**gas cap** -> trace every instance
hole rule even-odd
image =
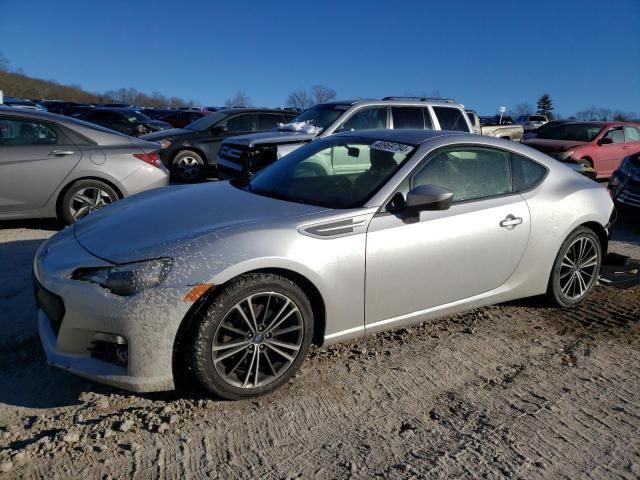
[[[90,157],[91,162],[97,165],[101,165],[105,163],[106,159],[106,156],[104,152],[99,150],[95,150],[91,152]]]

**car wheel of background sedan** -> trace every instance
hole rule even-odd
[[[599,274],[602,258],[602,250],[600,242],[596,234],[590,228],[580,227],[570,234],[561,247],[554,264],[548,288],[548,295],[552,302],[561,307],[569,307],[577,304],[585,298],[594,285]]]
[[[204,162],[201,156],[197,152],[186,150],[180,152],[175,156],[171,166],[171,172],[174,179],[184,182],[194,182],[200,178],[204,169]]]
[[[65,193],[59,206],[59,218],[66,224],[71,224],[90,213],[116,201],[120,198],[117,193],[110,185],[96,180],[82,180],[73,184]]]
[[[313,313],[310,303],[303,291],[289,279],[271,274],[262,273],[242,275],[224,286],[204,315],[194,333],[190,365],[198,381],[210,392],[227,399],[239,399],[252,397],[273,391],[292,378],[303,363],[310,347],[313,333]]]

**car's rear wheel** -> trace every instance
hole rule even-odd
[[[67,224],[71,224],[90,213],[114,202],[119,199],[117,192],[109,185],[103,182],[96,180],[80,180],[72,185],[65,193],[60,203],[58,212],[60,220]]]
[[[199,382],[210,392],[227,399],[239,399],[252,397],[273,391],[291,379],[301,366],[311,345],[313,330],[313,312],[308,299],[300,287],[288,279],[277,275],[262,273],[241,276],[224,286],[201,319],[194,332],[192,350],[190,357],[191,368]]]
[[[549,283],[547,295],[554,304],[561,307],[570,307],[579,303],[586,297],[595,284],[600,271],[602,259],[602,249],[599,239],[593,230],[586,227],[579,227],[571,233],[562,245],[556,258]]]
[[[189,150],[183,150],[176,155],[171,165],[171,173],[174,179],[184,182],[193,182],[199,180],[203,174],[204,170],[204,162],[202,156],[197,152]]]

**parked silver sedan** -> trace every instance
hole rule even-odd
[[[0,219],[35,218],[57,217],[65,223],[70,223],[103,206],[138,192],[168,184],[168,173],[158,155],[159,144],[135,139],[95,125],[54,114],[0,107]]]
[[[185,375],[193,375],[206,389],[224,398],[239,399],[269,392],[289,381],[301,365],[312,343],[325,345],[470,309],[523,297],[546,294],[554,304],[568,308],[583,300],[595,283],[606,247],[613,204],[604,188],[545,155],[522,145],[490,137],[418,130],[373,130],[340,134],[315,141],[280,159],[248,181],[210,183],[144,193],[95,213],[49,239],[38,251],[34,263],[41,340],[50,363],[94,380],[137,391],[170,389]],[[185,212],[184,205],[198,206]]]

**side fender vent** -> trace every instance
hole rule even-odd
[[[327,238],[343,236],[353,234],[362,233],[365,231],[366,223],[366,218],[348,218],[325,223],[302,227],[300,228],[300,232],[307,235],[320,238]]]

